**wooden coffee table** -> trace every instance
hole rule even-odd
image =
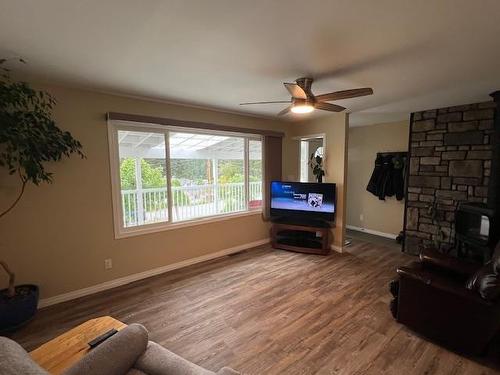
[[[120,330],[127,326],[126,324],[109,316],[105,316],[96,319],[92,319],[70,330],[42,345],[30,353],[31,357],[43,368],[52,374],[59,374],[71,366],[91,350],[88,344],[91,340],[104,333],[112,329]]]

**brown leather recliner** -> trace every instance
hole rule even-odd
[[[458,351],[473,354],[483,354],[491,340],[500,329],[500,301],[481,298],[482,291],[474,290],[473,280],[477,280],[478,270],[484,270],[485,266],[473,264],[455,258],[449,257],[433,250],[425,249],[420,255],[420,261],[397,269],[399,280],[391,285],[391,290],[395,297],[391,308],[398,322],[404,324],[416,332],[450,348]],[[495,277],[498,273],[492,263],[488,266],[492,269],[491,276]],[[490,288],[492,283],[487,282],[482,284],[490,283],[486,287]],[[496,252],[500,256],[499,245]]]

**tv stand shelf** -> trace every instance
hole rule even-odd
[[[327,255],[330,251],[330,242],[331,238],[330,227],[324,226],[313,226],[296,224],[278,223],[273,223],[271,229],[271,244],[273,248],[281,249],[305,253]]]

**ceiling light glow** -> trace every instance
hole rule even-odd
[[[291,109],[291,110],[293,113],[302,114],[313,112],[314,108],[312,105],[305,104],[307,105],[294,105]]]

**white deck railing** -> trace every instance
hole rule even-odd
[[[201,217],[246,210],[245,188],[244,183],[215,184],[185,186],[172,186],[172,222],[181,221]],[[125,227],[160,222],[168,220],[168,209],[167,188],[152,188],[154,189],[130,190],[122,190],[122,206],[124,223]],[[249,201],[262,200],[262,182],[249,182]]]

